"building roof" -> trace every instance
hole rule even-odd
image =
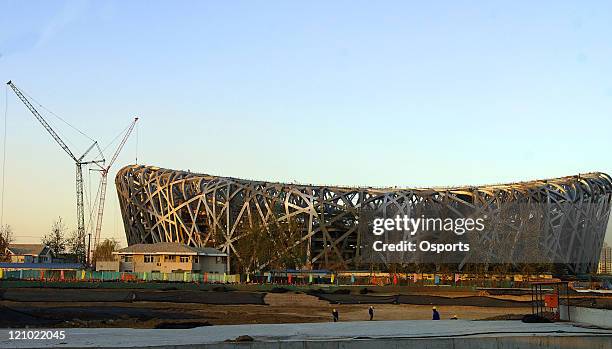
[[[44,244],[9,244],[8,250],[14,255],[33,255],[37,256],[43,253],[47,246]]]
[[[227,256],[227,254],[211,247],[195,247],[177,243],[167,242],[158,242],[160,243],[146,244],[135,244],[119,250],[112,254],[165,254],[188,255],[220,256]]]

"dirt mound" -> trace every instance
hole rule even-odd
[[[499,299],[491,297],[483,296],[451,297],[420,295],[403,295],[385,296],[334,294],[315,294],[318,298],[334,304],[401,304],[424,305],[446,305],[467,306],[490,307],[530,307],[531,301],[522,301]]]
[[[489,294],[487,295],[512,295],[517,296],[528,295],[532,294],[530,289],[512,288],[480,288],[477,290],[482,291],[483,291]]]
[[[364,295],[330,294],[315,294],[319,299],[327,301],[334,304],[392,304],[396,303],[397,296],[372,296]]]
[[[289,289],[281,287],[275,287],[270,290],[271,293],[286,293],[290,290]]]
[[[467,306],[490,307],[529,307],[532,303],[529,301],[523,301],[499,299],[493,297],[483,296],[451,297],[416,295],[399,295],[397,301],[398,303],[403,304],[428,305],[456,305]]]
[[[136,302],[140,301],[159,302],[185,303],[218,304],[236,305],[241,304],[256,304],[263,305],[265,294],[254,292],[215,292],[195,290],[126,290],[106,289],[108,290],[90,289],[43,289],[26,288],[22,289],[8,289],[2,295],[2,300],[7,300],[21,302]]]
[[[35,324],[39,326],[52,326],[56,325],[63,320],[49,319],[39,316],[17,309],[8,308],[4,306],[0,306],[0,328],[23,328]]]
[[[332,294],[342,294],[346,295],[351,294],[351,291],[348,289],[337,289],[332,292]]]
[[[374,290],[370,289],[368,289],[367,287],[365,288],[360,289],[359,293],[364,295],[370,293],[377,293]]]

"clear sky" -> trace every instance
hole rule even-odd
[[[137,140],[132,136],[115,169],[135,161],[164,167],[238,177],[323,184],[423,186],[497,183],[569,175],[592,171],[612,172],[612,3],[568,1],[457,2],[263,1],[0,1],[0,81],[12,80],[45,106],[106,146],[137,115],[141,117]],[[8,99],[6,182],[4,221],[12,226],[19,242],[33,242],[48,231],[54,217],[62,216],[73,229],[75,225],[74,165],[9,90]],[[125,240],[114,187],[110,184],[103,236]],[[49,119],[80,153],[87,147],[87,140],[48,114]],[[98,173],[86,174],[95,192]]]

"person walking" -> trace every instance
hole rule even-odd
[[[374,314],[374,310],[373,306],[370,306],[368,310],[369,316],[369,320],[372,321],[373,319]]]
[[[339,319],[339,314],[337,310],[335,309],[332,310],[333,322],[337,322]]]
[[[432,309],[433,314],[432,315],[432,320],[440,320],[440,316],[439,312],[438,312],[436,307],[434,306]]]

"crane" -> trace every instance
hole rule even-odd
[[[87,155],[93,148],[97,148],[99,154],[103,154],[96,140],[94,141],[80,157],[76,157],[72,151],[41,115],[23,93],[11,80],[6,83],[8,84],[17,96],[52,137],[59,145],[70,157],[75,162],[76,168],[76,195],[77,217],[77,235],[80,242],[85,246],[84,204],[83,197],[83,178],[82,169],[84,165],[93,164],[104,164],[105,158],[95,160],[83,161]],[[79,257],[83,263],[89,263],[87,254],[84,253]]]
[[[107,176],[110,169],[116,160],[123,147],[127,141],[135,126],[139,118],[136,116],[128,128],[123,138],[118,146],[109,163],[100,170],[101,174],[101,178],[99,195],[99,199],[97,219],[94,238],[94,247],[97,247],[100,240],[100,234],[102,225],[102,221],[104,208],[107,183]]]

